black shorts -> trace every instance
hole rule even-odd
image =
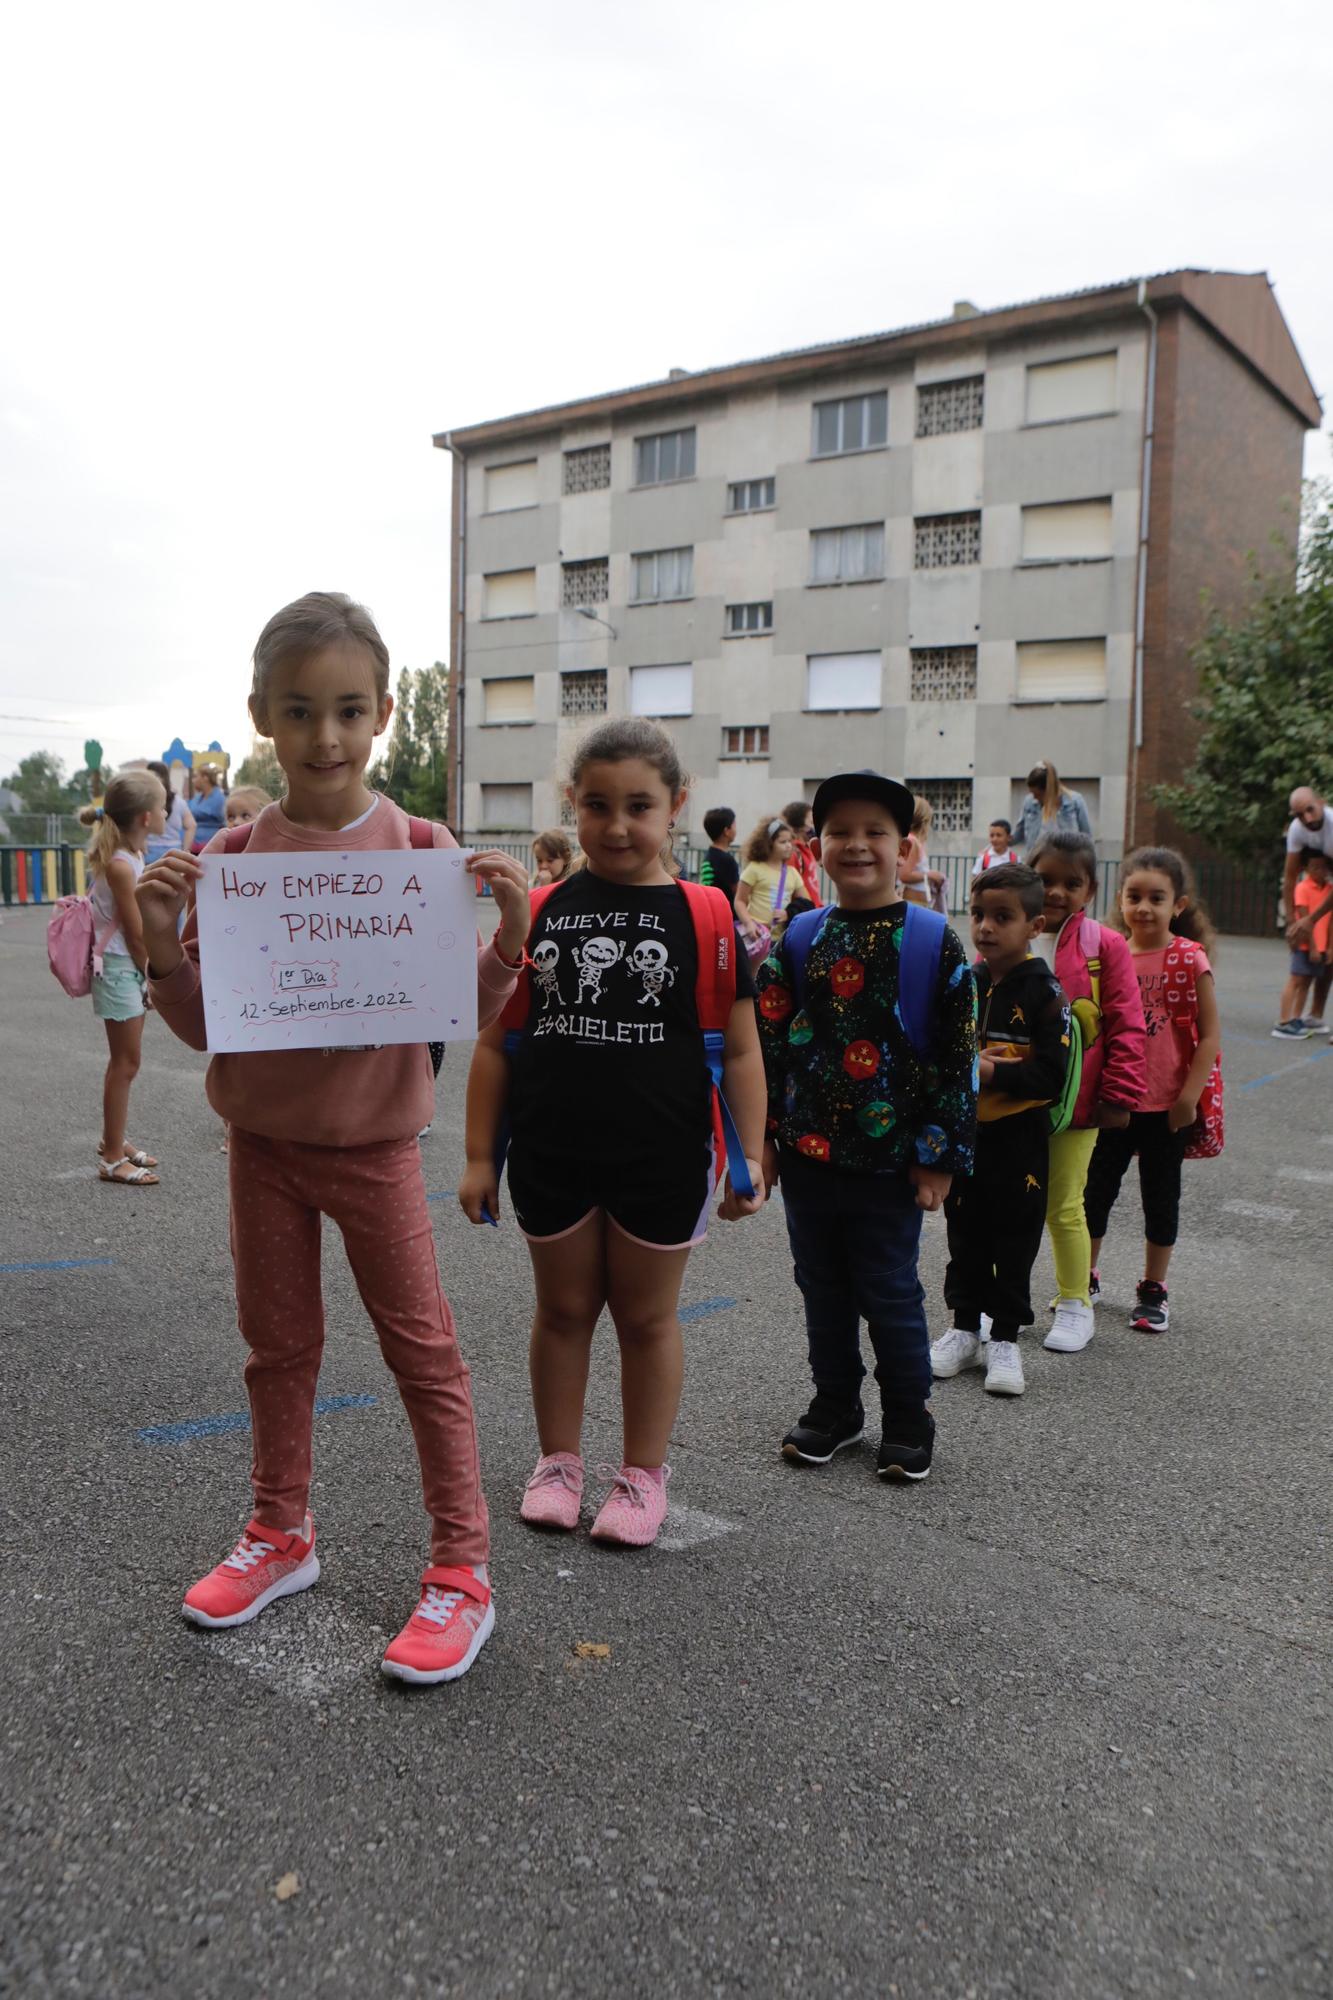
[[[591,1165],[539,1156],[514,1146],[508,1157],[508,1190],[520,1231],[531,1241],[548,1242],[570,1234],[598,1210],[603,1211],[618,1230],[635,1243],[664,1250],[692,1247],[704,1241],[715,1182],[711,1145],[690,1160],[655,1164],[651,1176],[628,1175],[613,1162]]]

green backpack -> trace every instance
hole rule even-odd
[[[1100,927],[1093,918],[1082,919],[1080,938],[1090,976],[1091,998],[1081,998],[1070,1003],[1070,1044],[1063,1087],[1058,1097],[1050,1105],[1048,1114],[1049,1130],[1052,1135],[1062,1133],[1071,1126],[1081,1086],[1086,1052],[1101,1033],[1100,982]]]

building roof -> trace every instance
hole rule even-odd
[[[1233,348],[1311,429],[1322,421],[1322,406],[1279,307],[1267,274],[1182,269],[984,310],[960,307],[948,318],[693,371],[675,371],[666,378],[490,420],[434,435],[434,445],[468,450],[582,422],[605,421],[621,413],[698,399],[760,384],[905,358],[908,354],[933,351],[1120,315],[1137,307],[1141,294],[1155,310],[1183,308],[1192,312]]]

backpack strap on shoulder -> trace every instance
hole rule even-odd
[[[434,823],[416,816],[409,816],[410,846],[417,850],[434,848]]]
[[[913,1048],[920,1057],[928,1054],[933,1036],[936,990],[946,919],[938,913],[920,905],[908,902],[904,919],[899,972],[899,1009],[904,1029]]]
[[[247,847],[252,832],[253,822],[247,822],[234,827],[229,827],[224,830],[224,846],[222,851],[227,854],[239,853]]]
[[[695,934],[697,953],[696,1009],[703,1038],[705,1057],[720,1118],[731,1184],[742,1197],[753,1196],[754,1190],[740,1136],[722,1090],[726,1031],[736,998],[735,915],[721,889],[681,878],[677,885],[685,897]]]
[[[788,922],[782,941],[791,972],[794,995],[799,1009],[804,1009],[806,993],[806,968],[810,952],[821,934],[834,906],[827,905],[821,908],[800,913]]]
[[[1102,927],[1096,919],[1085,914],[1081,920],[1080,933],[1080,944],[1089,972],[1092,1003],[1100,1014]]]

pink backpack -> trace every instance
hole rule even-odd
[[[65,896],[58,900],[47,930],[48,959],[51,970],[67,994],[78,999],[91,993],[93,977],[102,973],[102,946],[117,927],[118,920],[115,916],[98,932],[90,897]]]

